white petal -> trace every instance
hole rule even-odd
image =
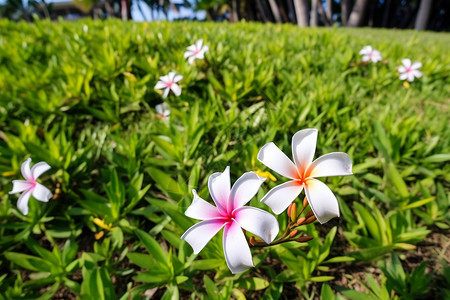
[[[170,82],[173,82],[173,80],[176,75],[176,73],[174,72],[169,72],[168,75],[167,75]]]
[[[206,54],[204,53],[207,52],[209,51],[209,47],[205,45],[201,50],[202,55]]]
[[[306,195],[309,203],[318,221],[322,224],[326,222],[335,217],[339,217],[339,209],[338,202],[336,198],[330,189],[322,182],[315,179],[311,179],[306,182],[305,189]]]
[[[228,207],[229,211],[232,211],[243,206],[251,200],[255,196],[259,189],[261,185],[266,179],[266,178],[260,176],[253,172],[247,172],[242,175],[233,185],[230,194],[231,207]]]
[[[300,176],[304,176],[305,171],[309,166],[313,160],[314,155],[316,147],[318,130],[316,129],[305,129],[299,131],[295,133],[292,139],[292,150],[295,164],[296,164]]]
[[[167,87],[167,84],[166,83],[162,81],[158,81],[154,88],[155,89],[162,89]]]
[[[238,223],[232,222],[227,224],[224,230],[223,241],[223,245],[226,262],[231,272],[234,274],[242,272],[253,266],[251,252],[244,234],[241,228]]]
[[[195,44],[197,50],[201,50],[203,43],[203,39],[200,39],[196,41]]]
[[[242,228],[258,236],[265,242],[269,244],[275,239],[278,234],[279,230],[279,226],[278,222],[275,217],[271,214],[263,210],[257,208],[251,207],[241,207],[235,211],[235,219],[239,224]]]
[[[164,110],[163,105],[164,105],[164,101],[163,103],[157,104],[155,107],[155,109],[157,113],[162,115]]]
[[[411,66],[412,69],[417,69],[422,67],[422,63],[420,62],[414,62]]]
[[[162,97],[165,98],[167,97],[170,91],[170,88],[168,87],[166,87],[164,91],[163,92],[163,93]]]
[[[352,163],[350,157],[346,153],[340,152],[333,152],[322,156],[315,160],[308,169],[307,173],[309,174],[309,177],[339,176],[352,175]]]
[[[161,80],[162,82],[167,84],[170,80],[169,76],[167,75],[163,76],[161,76],[160,78],[160,82]]]
[[[35,183],[35,187],[32,189],[32,193],[33,197],[40,201],[44,202],[48,202],[53,196],[53,195],[50,190],[41,184],[39,183]]]
[[[370,46],[366,46],[361,50],[360,50],[359,54],[361,55],[370,53],[371,51],[372,53],[372,47]]]
[[[402,80],[406,80],[408,76],[407,73],[402,73],[401,75],[400,73],[399,79]]]
[[[173,82],[177,82],[183,79],[183,76],[179,74],[176,74],[174,77]]]
[[[413,70],[412,72],[415,77],[420,78],[422,76],[422,72],[417,70]]]
[[[191,51],[186,51],[184,54],[184,58],[185,58],[189,57],[193,55],[193,52]]]
[[[370,59],[370,57],[366,55],[365,55],[362,57],[362,61],[365,62],[369,61]]]
[[[407,72],[407,78],[409,82],[413,82],[415,77],[414,78],[414,74],[413,72],[409,72],[408,74]]]
[[[21,166],[21,172],[24,178],[28,181],[33,181],[33,179],[30,167],[31,159],[32,158],[28,158]]]
[[[262,147],[259,152],[257,158],[260,162],[276,172],[286,177],[293,179],[300,179],[297,169],[290,159],[272,142],[270,142]]]
[[[406,72],[406,68],[404,66],[400,66],[399,65],[398,70],[400,73],[405,73]]]
[[[23,193],[22,193],[17,202],[17,205],[20,211],[25,215],[27,215],[29,211],[28,206],[29,199],[32,193],[32,191],[31,189],[27,191]]]
[[[192,46],[188,46],[187,49],[188,51],[195,52],[197,50],[195,45],[190,45]]]
[[[301,192],[303,188],[303,184],[302,184],[297,181],[290,181],[277,186],[272,189],[265,195],[261,201],[270,207],[275,214],[279,214],[286,210],[291,203],[296,199]]]
[[[172,90],[176,96],[180,96],[181,92],[181,89],[179,85],[175,83],[173,83],[171,87]]]
[[[402,59],[402,64],[407,68],[409,68],[411,65],[411,60],[408,58],[404,59]]]
[[[12,183],[13,183],[13,187],[12,191],[9,192],[9,194],[14,194],[22,192],[31,188],[32,186],[32,184],[30,182],[22,180],[13,180]]]
[[[220,230],[225,224],[224,220],[213,219],[209,220],[202,221],[194,225],[187,230],[180,238],[184,240],[190,244],[193,249],[194,254],[198,254],[205,246]]]
[[[192,65],[194,61],[196,58],[194,55],[190,57],[189,56],[188,63]]]
[[[217,218],[221,216],[219,212],[216,207],[215,207],[198,196],[197,192],[193,189],[194,198],[191,205],[188,208],[185,212],[185,215],[192,218],[201,220],[205,220]]]
[[[213,174],[209,177],[208,184],[209,191],[216,205],[220,212],[226,214],[228,206],[230,191],[230,169],[228,165],[224,171],[225,172],[217,172]]]
[[[36,179],[42,174],[48,170],[51,169],[50,165],[49,165],[45,162],[38,162],[40,163],[36,163],[31,169],[32,176],[35,180]]]

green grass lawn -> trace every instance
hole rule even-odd
[[[0,19],[0,249],[0,299],[49,298],[112,299],[140,299],[152,294],[154,298],[175,299],[285,299],[321,297],[325,299],[443,299],[450,296],[449,242],[450,207],[450,113],[450,34],[444,33],[365,29],[300,29],[291,25],[207,23],[124,23],[117,21],[98,21],[15,23]],[[193,200],[192,189],[209,202],[208,177],[230,165],[232,182],[247,171],[270,171],[271,176],[248,205],[272,211],[259,200],[273,187],[287,180],[257,161],[258,149],[272,141],[290,157],[291,137],[305,127],[319,129],[315,158],[330,152],[347,152],[353,163],[353,176],[323,178],[338,199],[342,216],[322,225],[317,222],[299,228],[314,239],[307,243],[291,242],[251,251],[255,268],[233,276],[225,263],[221,235],[217,235],[197,256],[180,237],[196,221],[183,215]],[[29,156],[34,164],[45,160],[52,168],[41,176],[39,181],[55,194],[47,204],[30,198],[28,216],[17,210],[18,195],[9,195],[13,180],[22,179],[20,166]],[[160,90],[153,89],[160,77],[172,71],[182,74],[181,95],[162,99]],[[422,63],[423,76],[409,84],[399,80],[398,66],[405,57]],[[210,47],[205,59],[189,65],[183,55],[187,47],[200,38]],[[363,64],[359,52],[367,44],[381,51],[382,62]],[[170,119],[160,118],[154,107],[164,100],[170,109]],[[289,221],[285,212],[277,216],[281,234]],[[295,202],[301,208],[304,193]]]

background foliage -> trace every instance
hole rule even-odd
[[[446,298],[449,294],[449,181],[450,137],[448,113],[450,35],[444,34],[358,29],[299,29],[291,25],[163,23],[125,23],[117,21],[101,21],[13,23],[0,19],[0,295],[0,299],[47,298],[53,297],[89,299],[138,299],[147,297],[220,299],[245,298],[283,299],[323,297],[345,299],[410,299],[415,296]],[[208,199],[207,180],[209,175],[230,165],[233,181],[245,171],[265,169],[255,158],[260,147],[271,140],[289,154],[291,137],[298,130],[312,127],[319,129],[317,156],[334,151],[345,151],[352,157],[354,176],[328,178],[327,183],[339,199],[342,216],[325,225],[309,224],[304,230],[315,239],[308,243],[290,243],[252,252],[256,268],[233,276],[226,267],[219,236],[215,238],[197,257],[179,236],[195,222],[182,214],[192,201],[191,189],[195,188],[203,198]],[[16,208],[17,195],[8,195],[14,179],[20,179],[20,165],[29,156],[35,163],[44,159],[53,167],[39,179],[56,194],[48,204],[30,200],[30,214],[24,217]],[[171,111],[170,121],[159,118],[153,108],[161,101],[160,93],[153,88],[158,78],[173,70],[183,75],[181,96],[167,98]],[[423,77],[409,85],[399,81],[396,68],[406,56],[423,63]],[[190,67],[183,57],[185,48],[201,37],[210,48],[207,58]],[[385,61],[374,65],[361,64],[358,51],[368,43],[380,50]],[[267,182],[251,204],[266,209],[259,201],[269,189],[284,180],[278,177],[278,182]],[[287,222],[287,215],[278,216],[281,227]]]

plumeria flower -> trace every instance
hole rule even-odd
[[[361,55],[363,55],[362,60],[364,62],[371,61],[374,63],[375,63],[382,60],[382,58],[380,53],[378,50],[374,49],[373,50],[371,46],[366,46],[358,53]]]
[[[200,39],[195,42],[195,44],[188,47],[187,46],[187,50],[184,54],[184,58],[188,58],[188,63],[192,65],[195,59],[203,59],[204,57],[205,52],[209,51],[209,47],[203,45],[203,39]]]
[[[164,91],[162,97],[165,98],[167,97],[171,89],[175,95],[178,96],[181,94],[181,89],[179,85],[175,83],[179,81],[183,78],[183,76],[174,72],[169,72],[168,75],[167,75],[160,77],[160,81],[158,81],[155,87],[155,89],[164,89]]]
[[[36,199],[43,202],[48,202],[51,197],[53,196],[50,190],[41,184],[36,181],[39,176],[51,168],[46,162],[41,162],[37,163],[30,169],[31,158],[29,158],[21,165],[21,172],[25,180],[13,180],[13,190],[8,194],[14,194],[23,192],[20,196],[18,200],[17,205],[20,211],[25,215],[27,215],[29,210],[28,207],[28,202],[31,195]]]
[[[413,64],[409,58],[406,58],[402,60],[402,62],[403,66],[398,66],[398,71],[401,73],[399,77],[400,80],[406,80],[406,79],[410,82],[414,81],[414,78],[418,78],[422,76],[422,72],[417,69],[422,68],[422,64],[419,62],[414,62]]]
[[[170,111],[166,103],[164,102],[155,106],[156,112],[157,112],[157,116],[162,119],[169,119],[170,115]]]
[[[265,195],[261,201],[268,205],[272,209],[274,213],[279,214],[285,210],[299,195],[304,190],[309,204],[315,216],[320,223],[324,223],[333,218],[339,216],[339,212],[338,201],[330,189],[315,177],[352,175],[352,164],[348,155],[341,152],[335,152],[324,155],[313,161],[317,138],[318,129],[305,129],[297,132],[292,139],[292,150],[294,163],[272,142],[267,144],[262,147],[258,154],[258,160],[276,172],[293,180],[276,186]]]
[[[209,177],[208,187],[212,198],[216,206],[210,204],[198,196],[195,190],[193,190],[194,198],[192,203],[185,212],[186,216],[202,221],[189,228],[181,237],[191,245],[195,254],[198,254],[213,237],[223,228],[223,247],[227,265],[233,274],[239,273],[253,266],[251,252],[244,233],[242,229],[249,231],[259,237],[268,244],[272,242],[279,232],[279,228],[278,223],[275,217],[266,211],[252,207],[244,207],[256,194],[265,179],[252,172],[244,173],[235,183],[230,190],[230,172],[228,166],[223,173],[218,172],[213,174]]]

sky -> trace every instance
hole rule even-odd
[[[197,19],[202,20],[206,18],[206,11],[201,11],[195,12],[192,8],[180,7],[179,12],[175,12],[169,8],[168,15],[168,20],[171,21],[178,18],[192,18],[196,17]],[[136,6],[136,1],[133,1],[132,9],[131,13],[134,21],[140,21],[146,21],[144,20],[150,21],[154,20],[152,15],[151,10],[148,5],[141,1],[141,5],[145,18],[144,17],[139,10],[137,4]],[[165,14],[161,11],[155,14],[156,20],[165,20],[166,18]],[[171,1],[174,3],[179,3],[183,1]]]

